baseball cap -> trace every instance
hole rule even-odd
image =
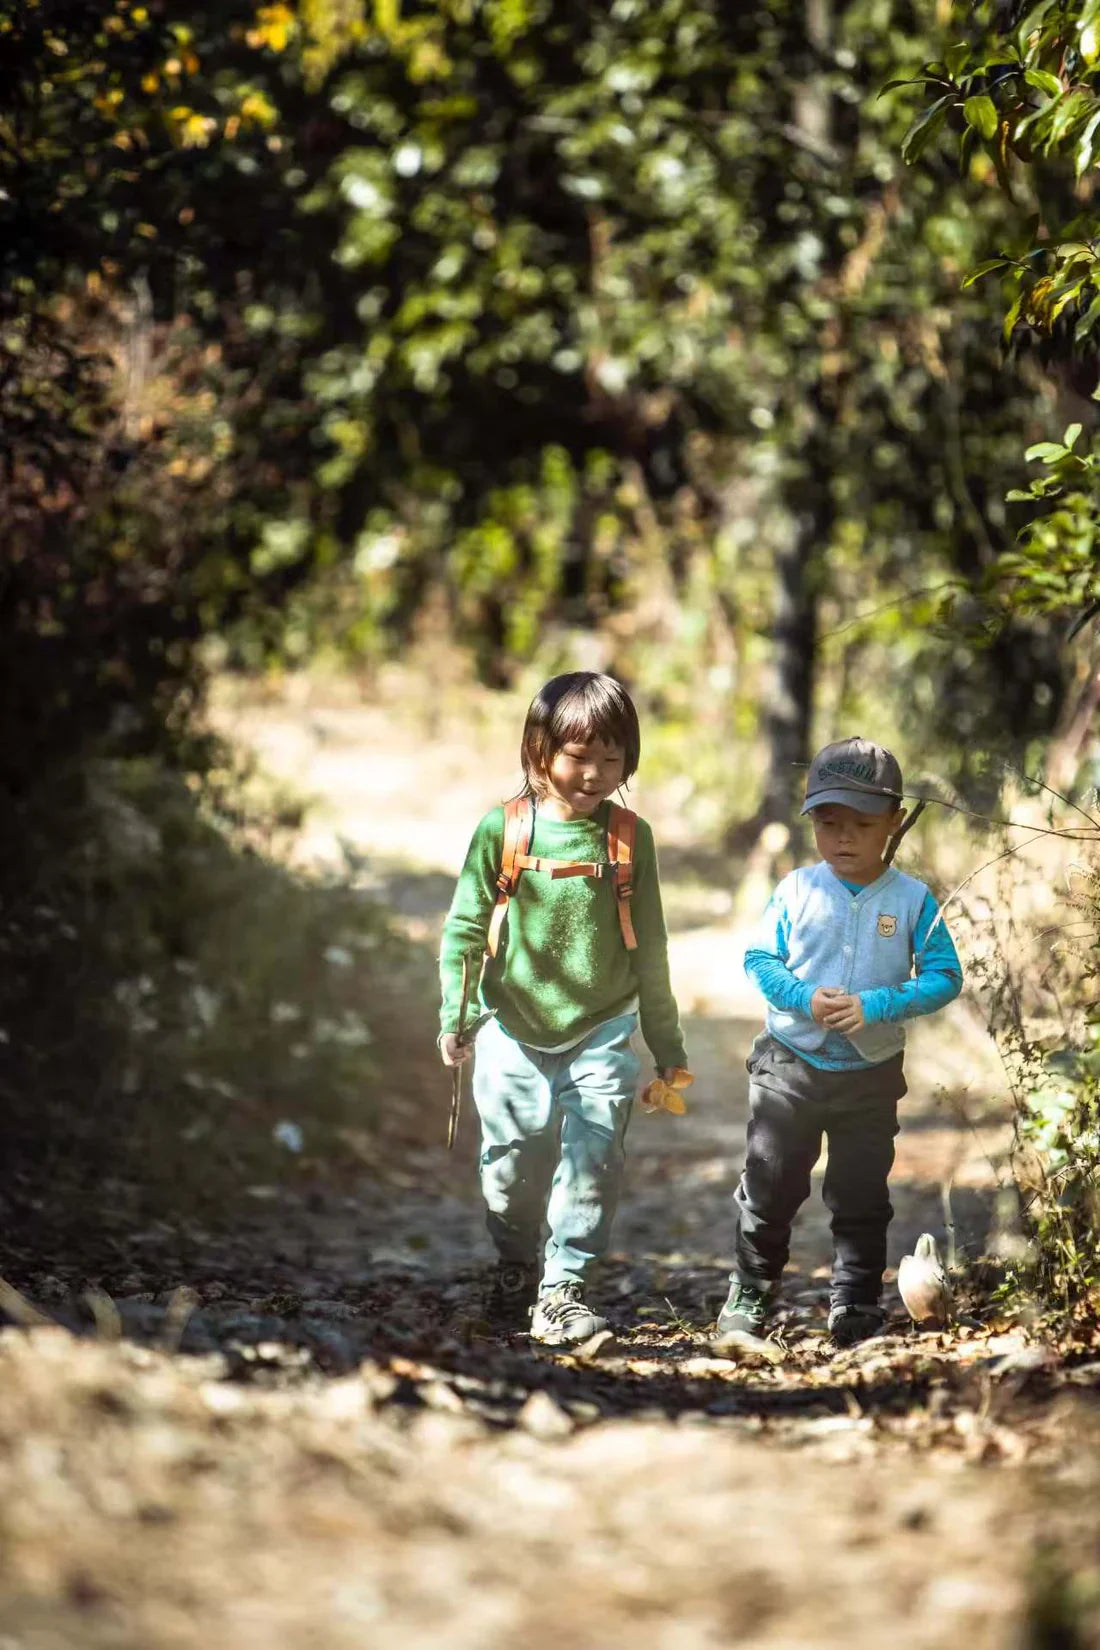
[[[880,814],[892,811],[900,805],[903,782],[900,766],[893,754],[877,743],[856,736],[832,743],[821,749],[812,759],[807,778],[806,799],[800,812],[804,815],[816,807],[828,804],[842,804],[866,813]]]

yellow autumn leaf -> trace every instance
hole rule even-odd
[[[177,106],[170,111],[170,117],[174,125],[176,139],[183,148],[203,147],[208,144],[216,128],[216,122],[210,117],[202,115],[186,106]]]
[[[295,30],[295,17],[290,7],[284,4],[261,6],[257,11],[255,27],[248,31],[246,38],[249,45],[255,47],[266,47],[276,52],[283,52]]]
[[[434,79],[444,79],[452,73],[454,65],[437,39],[423,38],[414,43],[408,57],[409,79],[417,85]]]
[[[400,13],[400,0],[375,0],[375,23],[378,30],[386,37],[392,39],[399,31],[401,22]]]
[[[262,91],[251,90],[243,98],[239,107],[240,118],[246,122],[253,122],[266,128],[274,124],[277,118],[277,112],[274,106]]]
[[[681,1092],[693,1083],[694,1076],[684,1068],[675,1068],[668,1080],[658,1077],[647,1084],[641,1095],[642,1108],[650,1113],[665,1111],[672,1115],[681,1116],[686,1114],[686,1105]]]

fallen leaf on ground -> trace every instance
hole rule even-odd
[[[772,1364],[785,1362],[786,1353],[776,1342],[736,1331],[717,1339],[712,1343],[714,1356],[734,1360],[755,1357]]]

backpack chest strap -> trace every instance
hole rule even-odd
[[[540,856],[532,856],[524,854],[516,857],[516,868],[544,873],[556,879],[573,876],[584,876],[600,878],[609,874],[612,868],[607,862],[579,862],[561,861]]]

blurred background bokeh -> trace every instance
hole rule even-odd
[[[1100,3],[1074,0],[13,0],[0,4],[0,1406],[0,1642],[6,1650],[176,1650],[252,1643],[284,1649],[761,1645],[1087,1650],[1100,1642],[1095,1398],[1100,1352],[1100,808],[1100,457],[1093,452],[1100,378]],[[605,1300],[625,1346],[595,1366],[492,1338],[476,1307],[484,1249],[468,1104],[454,1154],[443,1147],[449,1084],[435,1051],[437,931],[474,823],[513,787],[524,706],[548,675],[589,666],[620,675],[639,704],[644,749],[631,800],[655,824],[677,990],[697,1079],[685,1119],[638,1117]],[[967,971],[966,997],[912,1032],[889,1269],[925,1229],[942,1235],[961,1309],[948,1334],[892,1333],[847,1355],[824,1349],[829,1233],[816,1197],[798,1226],[775,1367],[712,1358],[707,1338],[730,1265],[729,1197],[744,1149],[744,1060],[761,1011],[739,968],[745,937],[775,878],[809,850],[796,813],[812,749],[855,732],[892,746],[914,794],[935,797],[898,854],[944,900]]]

